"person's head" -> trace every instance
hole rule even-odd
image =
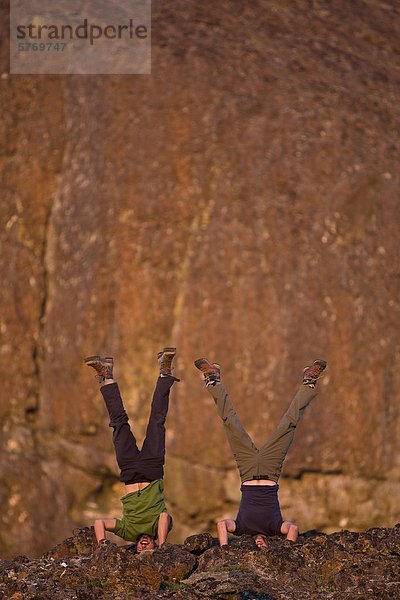
[[[267,540],[266,536],[261,534],[258,534],[254,536],[253,537],[258,548],[262,549],[267,547]]]
[[[146,534],[142,534],[138,539],[137,542],[136,551],[139,553],[143,551],[143,550],[147,550],[154,549],[155,547],[155,540],[153,537]]]

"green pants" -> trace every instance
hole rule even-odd
[[[278,482],[284,459],[293,440],[296,427],[306,408],[316,394],[316,390],[306,385],[301,385],[289,407],[275,430],[263,446],[259,450],[254,444],[242,425],[236,413],[223,384],[208,387],[215,401],[220,416],[224,424],[228,439],[239,470],[242,483],[254,479],[268,479]]]

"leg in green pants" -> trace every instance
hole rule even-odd
[[[303,415],[306,408],[316,394],[316,390],[306,385],[301,385],[290,405],[274,432],[260,449],[256,448],[250,437],[243,427],[236,413],[223,384],[218,384],[208,388],[215,401],[218,412],[223,422],[232,451],[238,466],[242,482],[258,479],[267,479],[277,482],[281,473],[282,465],[293,439],[296,427]]]

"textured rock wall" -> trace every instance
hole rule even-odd
[[[399,519],[399,322],[398,91],[395,25],[399,10],[393,2],[277,2],[262,0],[246,5],[241,2],[196,2],[153,3],[153,75],[41,77],[7,76],[8,47],[4,41],[1,56],[1,268],[5,282],[1,299],[1,350],[4,373],[0,406],[2,420],[0,465],[2,518],[0,542],[4,555],[39,552],[66,536],[73,525],[86,523],[95,516],[118,515],[120,489],[111,445],[107,416],[91,374],[82,365],[83,356],[97,352],[115,355],[117,376],[139,439],[144,433],[156,370],[155,352],[166,343],[178,345],[181,382],[174,389],[168,424],[167,496],[175,517],[174,539],[209,526],[216,517],[235,515],[239,482],[217,414],[192,365],[201,354],[219,361],[240,417],[257,444],[270,433],[296,389],[304,363],[322,354],[330,364],[319,395],[301,425],[285,466],[280,498],[287,518],[299,519],[303,527],[352,528],[392,524]],[[7,8],[2,6],[3,29],[7,27]]]

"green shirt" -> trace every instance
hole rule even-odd
[[[126,540],[136,542],[139,537],[143,534],[147,534],[157,539],[157,530],[159,515],[163,512],[167,511],[163,493],[164,489],[164,484],[162,478],[154,481],[142,490],[136,492],[132,492],[122,497],[123,513],[122,519],[116,519],[116,524],[113,533]]]

